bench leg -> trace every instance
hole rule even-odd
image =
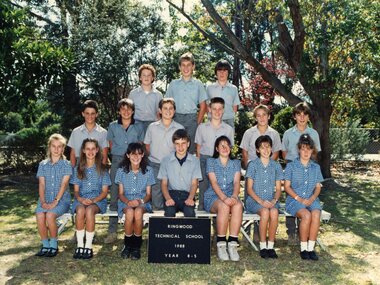
[[[69,220],[70,219],[66,218],[62,220],[59,220],[59,224],[57,232],[58,236],[63,232]]]
[[[327,252],[328,251],[326,247],[323,243],[320,238],[317,238],[317,242],[320,247],[322,250]]]
[[[244,237],[250,244],[254,250],[258,251],[258,248],[254,243],[250,237],[249,233],[248,235],[244,228],[245,227],[241,226],[240,230]]]

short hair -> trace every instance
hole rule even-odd
[[[176,110],[176,106],[175,101],[173,98],[164,98],[160,100],[159,105],[159,109],[162,110],[163,105],[167,103],[173,104],[171,105],[175,108],[173,109]]]
[[[188,133],[185,129],[180,129],[176,130],[173,134],[172,138],[172,142],[175,143],[175,141],[182,139],[184,139],[188,142],[190,142],[190,137]]]
[[[301,135],[297,144],[298,150],[300,150],[301,149],[303,145],[309,146],[313,151],[314,156],[316,153],[317,155],[317,149],[314,141],[309,134],[306,133]]]
[[[194,66],[195,62],[193,54],[191,52],[187,52],[183,54],[180,57],[178,62],[179,66],[180,66],[183,61],[190,61]]]
[[[260,136],[256,139],[255,144],[257,155],[259,158],[260,156],[260,154],[258,150],[263,143],[268,143],[272,149],[272,147],[273,143],[271,137],[268,135],[264,135]]]
[[[82,108],[82,112],[84,112],[86,108],[91,108],[95,109],[96,113],[98,113],[99,107],[98,108],[98,103],[96,101],[92,100],[87,100],[83,103]]]
[[[128,107],[134,111],[135,111],[135,105],[133,101],[131,99],[127,98],[123,98],[120,100],[119,101],[117,105],[117,110],[120,110],[123,106],[127,106]]]
[[[253,111],[254,117],[256,117],[258,110],[263,110],[268,114],[266,115],[270,115],[270,110],[266,105],[260,104],[256,106]]]
[[[211,105],[218,103],[223,105],[224,108],[225,104],[225,100],[223,98],[219,97],[214,97],[210,99],[210,103],[209,104],[211,108]]]
[[[50,148],[53,141],[59,141],[63,146],[63,151],[65,148],[67,143],[67,139],[60,134],[56,133],[55,133],[51,135],[48,140],[47,154],[47,158],[51,160],[51,153]],[[66,158],[62,152],[61,160]]]
[[[138,74],[139,78],[141,77],[142,71],[146,69],[146,70],[150,70],[152,73],[153,78],[152,82],[153,82],[156,76],[156,71],[154,67],[152,65],[148,64],[143,64],[139,67]]]
[[[311,110],[309,106],[306,102],[300,102],[293,108],[293,112],[292,114],[294,118],[297,114],[304,113],[306,115],[310,116],[311,114]]]
[[[226,136],[223,135],[219,137],[215,140],[214,148],[214,152],[212,157],[214,158],[218,158],[219,156],[219,152],[216,150],[220,143],[223,141],[227,142],[230,148],[232,148],[232,145],[230,139]],[[231,151],[229,157],[232,158],[232,156]]]
[[[230,63],[226,60],[219,60],[216,64],[214,70],[216,76],[218,70],[226,70],[228,71],[228,75],[232,74],[231,73],[231,67]]]

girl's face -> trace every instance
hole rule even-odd
[[[267,159],[270,158],[272,149],[270,144],[267,142],[262,142],[258,150],[257,151],[259,154],[260,152],[260,157],[263,158]]]
[[[97,152],[98,154],[99,149],[94,142],[87,142],[84,147],[83,152],[85,155],[87,160],[94,160],[96,156]]]
[[[129,159],[132,166],[139,167],[141,162],[144,155],[144,153],[142,152],[136,151],[129,154],[127,154],[128,159]]]
[[[301,145],[300,149],[299,150],[299,154],[300,158],[302,161],[306,161],[310,160],[311,156],[313,152],[313,149],[308,145]]]
[[[50,144],[50,150],[51,156],[54,160],[55,159],[62,157],[64,150],[64,145],[58,140],[52,140]]]
[[[229,157],[231,150],[231,148],[228,142],[223,140],[218,145],[216,149],[221,157]]]

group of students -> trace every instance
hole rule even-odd
[[[77,245],[73,259],[89,259],[93,257],[92,243],[95,229],[95,214],[106,212],[108,190],[110,186],[110,210],[118,211],[119,218],[125,214],[123,258],[139,259],[142,241],[143,213],[163,209],[165,217],[174,217],[178,211],[182,211],[185,217],[195,217],[195,199],[198,188],[198,210],[205,210],[216,214],[217,255],[220,260],[239,261],[238,238],[244,206],[239,197],[242,165],[246,170],[245,211],[260,214],[260,256],[264,258],[277,258],[274,243],[278,220],[278,211],[281,192],[281,182],[285,180],[286,210],[300,220],[301,259],[319,259],[314,250],[319,227],[321,206],[318,197],[321,190],[320,182],[323,180],[319,165],[314,161],[320,148],[318,133],[308,126],[310,110],[306,103],[300,103],[292,110],[297,125],[285,132],[282,143],[278,132],[269,126],[270,110],[262,104],[253,109],[257,125],[245,131],[240,147],[242,151],[242,161],[232,158],[231,150],[234,143],[234,117],[240,103],[236,87],[227,81],[232,69],[227,61],[219,61],[214,68],[217,82],[208,86],[206,90],[201,82],[193,77],[195,63],[191,53],[185,53],[179,60],[180,78],[170,83],[165,98],[153,86],[155,71],[152,65],[144,64],[139,69],[140,86],[118,102],[119,117],[106,130],[97,124],[98,107],[95,101],[89,100],[84,103],[82,113],[85,123],[74,129],[67,145],[71,147],[70,162],[64,158],[66,139],[58,134],[53,134],[48,141],[47,158],[39,164],[37,175],[39,179],[39,199],[36,212],[38,229],[43,244],[37,256],[54,257],[58,251],[56,218],[69,210],[71,200],[67,187],[70,182],[74,188],[74,200],[71,209],[76,215],[75,220]],[[110,217],[108,233],[104,243],[113,243],[117,238],[118,217]],[[281,149],[287,164],[285,173],[277,161]],[[109,149],[112,163],[110,172],[107,168]],[[202,123],[207,111],[208,120]]]

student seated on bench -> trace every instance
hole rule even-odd
[[[301,249],[300,254],[302,259],[319,260],[315,252],[314,248],[318,233],[320,224],[321,208],[320,202],[318,197],[321,191],[321,183],[323,179],[319,165],[311,159],[312,155],[316,153],[317,149],[313,140],[309,134],[302,134],[299,139],[298,144],[299,157],[287,164],[285,171],[285,190],[288,195],[286,199],[286,211],[301,220],[299,227]]]
[[[166,217],[175,217],[177,211],[182,211],[185,217],[195,217],[195,194],[198,187],[198,180],[202,179],[199,159],[188,152],[190,144],[190,138],[186,130],[180,129],[175,131],[172,137],[172,141],[176,150],[162,159],[159,171],[158,177],[161,181],[161,189],[165,200],[164,207]]]
[[[206,166],[206,172],[209,178],[210,184],[204,195],[204,207],[206,211],[217,214],[216,222],[217,230],[217,250],[218,258],[223,261],[228,260],[239,261],[239,255],[237,251],[238,243],[238,236],[242,222],[243,204],[238,198],[240,190],[241,164],[239,160],[231,159],[231,143],[228,137],[221,135],[215,142],[213,158],[208,158]],[[228,247],[226,237],[227,229],[229,230]]]

